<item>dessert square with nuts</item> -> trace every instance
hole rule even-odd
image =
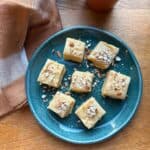
[[[54,96],[52,100],[50,102],[48,108],[49,109],[55,113],[60,117],[62,118],[67,117],[70,113],[71,115],[72,110],[74,106],[75,102],[74,98],[71,97],[71,96],[64,94],[60,92],[57,92]]]
[[[58,88],[61,84],[61,82],[65,73],[66,70],[64,65],[50,59],[48,59],[45,64],[41,71],[37,80],[39,82],[43,84],[45,84],[51,87],[53,87]]]
[[[73,91],[79,93],[83,93],[90,92],[92,89],[92,84],[94,76],[94,74],[89,72],[74,71],[73,75],[72,75],[70,88],[72,92]]]
[[[130,82],[131,78],[128,76],[117,72],[112,70],[110,70],[107,74],[102,88],[102,92],[101,90],[103,96],[105,97],[106,96],[116,99],[125,99],[127,94],[128,89]]]
[[[75,113],[79,118],[82,122],[86,128],[91,129],[103,116],[106,112],[105,111],[98,103],[95,99],[94,97],[91,97],[78,108]]]
[[[95,66],[101,69],[107,69],[111,64],[118,53],[119,52],[119,48],[118,48],[113,45],[107,43],[103,41],[102,41],[98,43],[94,49],[88,56],[87,59],[92,62]]]
[[[85,48],[85,43],[79,40],[78,40],[71,38],[67,38],[66,41],[63,56],[64,54],[64,59],[67,60],[71,60],[77,62],[82,62],[84,56]]]

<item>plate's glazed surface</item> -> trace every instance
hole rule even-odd
[[[111,33],[91,27],[83,26],[75,26],[63,30],[59,32],[52,36],[39,47],[33,55],[30,61],[27,72],[26,77],[26,91],[30,108],[33,113],[39,124],[43,127],[49,132],[58,137],[68,142],[84,144],[97,142],[102,141],[110,137],[119,131],[130,121],[134,114],[137,108],[141,98],[142,92],[142,77],[139,65],[131,49],[119,38]],[[37,82],[37,78],[41,69],[48,57],[59,62],[65,64],[67,71],[64,78],[62,83],[66,85],[58,89],[64,92],[68,90],[70,81],[66,79],[73,73],[74,69],[85,71],[89,71],[94,72],[95,68],[88,62],[85,59],[82,64],[75,63],[70,61],[65,61],[63,57],[59,57],[60,53],[62,55],[65,43],[66,37],[70,37],[82,40],[82,41],[87,42],[89,49],[93,49],[93,48],[98,42],[102,40],[115,45],[121,49],[118,55],[121,59],[121,61],[116,63],[107,70],[102,72],[104,75],[110,68],[130,76],[131,78],[131,83],[129,87],[127,99],[122,101],[117,100],[113,100],[109,98],[103,98],[100,93],[104,77],[99,78],[96,74],[95,80],[97,83],[93,88],[92,92],[87,94],[78,94],[72,93],[72,95],[76,100],[76,104],[71,115],[65,119],[61,119],[53,113],[47,109],[48,104],[53,94],[55,94],[56,90],[46,89],[42,89],[46,87],[40,86]],[[104,109],[106,110],[107,114],[96,125],[93,129],[89,130],[86,129],[79,120],[74,114],[75,109],[90,96],[94,96]],[[43,93],[47,96],[44,100],[41,98]]]

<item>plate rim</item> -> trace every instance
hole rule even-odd
[[[69,142],[75,144],[93,144],[95,143],[104,141],[110,138],[114,135],[121,131],[125,126],[127,126],[134,116],[137,110],[142,98],[143,88],[143,79],[141,69],[137,59],[134,53],[130,47],[119,37],[115,34],[109,31],[90,26],[78,25],[74,26],[66,27],[59,31],[55,33],[45,40],[34,52],[32,56],[29,61],[29,65],[28,65],[25,77],[25,90],[30,109],[34,117],[40,126],[44,129],[49,133],[58,138],[64,141]],[[32,64],[33,60],[37,57],[36,56],[43,47],[52,39],[61,34],[67,31],[73,30],[76,29],[87,29],[97,31],[108,35],[116,39],[121,43],[126,46],[128,50],[132,59],[134,62],[138,73],[139,81],[139,91],[137,99],[137,102],[132,111],[126,120],[122,125],[120,125],[118,129],[111,133],[107,136],[105,136],[102,138],[95,139],[91,141],[92,140],[83,141],[73,140],[65,137],[52,130],[51,130],[42,122],[40,118],[36,113],[30,100],[29,99],[28,93],[29,93],[28,87],[28,83],[27,79],[29,75],[30,71],[30,69],[29,69]]]

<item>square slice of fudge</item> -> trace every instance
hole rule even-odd
[[[64,54],[64,59],[67,60],[69,60],[77,62],[82,62],[82,61],[84,57],[85,47],[85,43],[79,40],[78,40],[71,38],[67,38],[66,41],[63,56]]]
[[[103,114],[104,116],[106,112],[105,111],[98,103],[95,99],[94,97],[91,97],[78,108],[75,113],[79,118],[82,122],[86,128],[90,129],[94,127],[94,126],[103,116]]]
[[[65,73],[66,70],[64,65],[50,59],[48,59],[45,64],[41,71],[37,80],[39,82],[42,84],[45,84],[49,86],[50,87],[58,88],[61,84],[61,82]]]
[[[102,87],[101,93],[102,91],[102,96],[106,97],[104,96],[106,96],[116,99],[125,99],[127,94],[128,89],[130,82],[131,78],[128,76],[117,72],[112,70],[111,70],[107,73],[106,78]]]
[[[75,102],[74,98],[71,97],[71,96],[64,94],[60,92],[57,92],[54,96],[52,100],[50,102],[48,108],[49,109],[55,113],[60,117],[62,118],[67,117],[70,113],[71,115],[72,110],[74,106]]]
[[[92,84],[94,76],[94,74],[89,72],[74,71],[74,73],[72,75],[70,88],[72,92],[73,91],[79,93],[83,93],[90,92],[92,89]]]
[[[102,41],[98,43],[94,49],[94,51],[93,49],[89,55],[88,55],[87,59],[92,62],[95,66],[101,69],[107,69],[112,63],[114,59],[118,53],[119,52],[119,48],[114,46],[114,45],[109,44],[103,41]]]

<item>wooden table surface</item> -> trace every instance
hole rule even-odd
[[[127,127],[122,130],[121,132],[114,136],[110,139],[104,142],[91,145],[74,145],[60,140],[51,135],[46,132],[38,125],[30,111],[28,107],[22,109],[1,119],[0,122],[0,150],[41,150],[89,150],[87,149],[96,150],[146,150],[150,149],[150,100],[149,96],[150,88],[150,0],[120,0],[115,7],[112,12],[106,13],[101,13],[97,14],[89,10],[86,5],[85,0],[58,0],[57,3],[60,13],[62,20],[63,26],[79,25],[89,25],[98,27],[113,32],[119,36],[126,41],[133,50],[140,64],[142,70],[144,83],[143,97],[137,113]]]

